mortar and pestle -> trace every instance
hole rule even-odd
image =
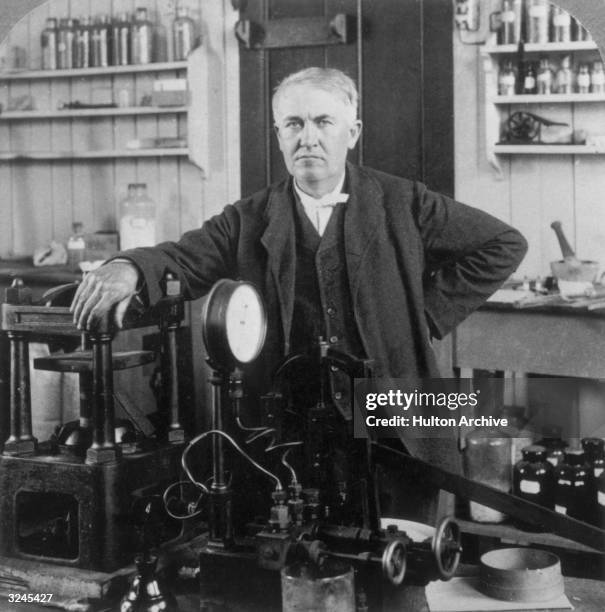
[[[551,227],[557,236],[564,260],[554,261],[550,263],[552,274],[560,281],[578,283],[593,283],[596,279],[599,268],[598,262],[594,261],[578,259],[566,238],[560,221],[553,221]]]

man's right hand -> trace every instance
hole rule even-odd
[[[115,321],[118,327],[122,327],[123,318],[131,299],[136,293],[139,280],[139,271],[135,265],[127,261],[113,261],[87,274],[78,288],[70,308],[73,315],[73,320],[79,329],[89,329],[95,323],[101,322],[115,305]]]

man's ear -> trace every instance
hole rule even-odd
[[[362,130],[362,124],[361,120],[355,120],[353,124],[349,129],[350,135],[349,145],[349,149],[353,149],[356,145]]]

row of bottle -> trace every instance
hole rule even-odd
[[[153,23],[149,20],[146,8],[137,8],[133,19],[128,13],[121,13],[113,20],[107,15],[98,16],[93,22],[91,17],[76,19],[64,18],[59,20],[50,16],[46,21],[46,26],[41,34],[42,68],[46,70],[97,67],[106,67],[112,65],[146,64],[154,61],[154,54],[156,29]],[[175,61],[184,60],[195,45],[195,25],[188,13],[188,7],[178,5],[176,16],[172,24],[173,42],[173,57]]]
[[[605,93],[605,73],[603,62],[595,61],[591,65],[585,62],[579,63],[575,71],[571,68],[571,56],[564,56],[558,68],[554,69],[547,58],[541,58],[538,65],[531,62],[524,63],[520,71],[515,69],[511,60],[507,60],[502,63],[498,75],[498,94],[508,96],[518,94],[563,94],[576,93],[583,94],[590,93],[601,94]]]
[[[521,41],[541,44],[551,42],[567,43],[565,42],[590,40],[590,34],[579,22],[563,9],[545,0],[502,0],[501,13],[501,25],[498,31],[498,44],[516,44]]]
[[[526,500],[576,519],[595,524],[600,527],[605,526],[605,441],[599,438],[584,438],[582,442],[582,449],[557,448],[558,457],[556,461],[552,461],[551,449],[541,445],[531,445],[522,450],[523,458],[515,465],[513,473],[513,494]]]

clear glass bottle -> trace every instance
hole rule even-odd
[[[127,65],[131,63],[131,59],[130,55],[131,45],[130,40],[131,28],[130,15],[126,12],[121,12],[113,21],[111,29],[112,53],[112,65]]]
[[[509,492],[511,488],[512,454],[512,445],[510,436],[500,428],[476,428],[467,435],[463,458],[464,476],[502,491]],[[471,519],[478,522],[491,523],[498,523],[503,521],[506,517],[502,512],[471,501],[469,510]]]
[[[590,92],[590,74],[588,64],[583,63],[579,66],[576,80],[578,93],[585,94]]]
[[[571,16],[568,12],[554,4],[551,4],[552,32],[551,40],[555,42],[566,43],[571,41],[571,29],[572,21]]]
[[[57,43],[57,67],[60,69],[70,69],[74,67],[75,35],[73,20],[65,18],[66,19],[61,19],[59,23]]]
[[[148,19],[147,8],[140,7],[136,9],[135,18],[132,23],[130,40],[131,44],[131,62],[134,64],[148,64],[152,62],[153,46],[153,23]]]
[[[523,87],[523,94],[535,94],[537,91],[537,83],[535,71],[534,67],[532,63],[528,63],[526,67],[524,72]]]
[[[77,27],[75,29],[75,68],[86,68],[90,67],[91,46],[91,30],[92,24],[90,16],[79,20]]]
[[[527,5],[527,22],[528,30],[527,34],[529,43],[538,43],[542,44],[548,42],[549,7],[548,0],[528,0]]]
[[[139,247],[152,246],[156,244],[156,205],[147,194],[147,187],[145,183],[137,183],[128,185],[128,194],[121,204],[120,231],[120,248],[124,250]]]
[[[577,520],[586,521],[590,519],[590,468],[586,461],[584,452],[579,449],[567,449],[564,454],[564,460],[555,470],[555,511],[566,515]]]
[[[68,239],[66,247],[67,247],[67,266],[73,271],[80,271],[79,264],[85,260],[86,248],[85,239],[83,233],[83,226],[81,222],[74,222],[72,225],[73,234]]]
[[[516,88],[516,75],[511,60],[505,60],[501,66],[498,78],[498,94],[504,96],[510,96],[515,94]]]
[[[601,94],[605,93],[605,75],[604,66],[602,61],[594,61],[593,66],[590,77],[590,92],[595,93]]]
[[[553,76],[549,61],[547,58],[541,58],[537,78],[537,92],[540,94],[551,94],[553,87]]]
[[[46,25],[41,34],[41,49],[42,53],[41,62],[41,68],[44,70],[52,70],[57,69],[58,37],[57,22],[56,18],[48,18],[46,21]]]
[[[560,68],[557,71],[555,80],[556,82],[556,93],[563,94],[568,94],[573,92],[573,74],[571,68],[571,61],[570,56],[564,56],[561,60]]]
[[[502,25],[498,32],[498,44],[516,44],[520,41],[521,37],[522,9],[522,0],[502,0],[502,6],[501,15]]]
[[[107,67],[109,64],[109,53],[110,29],[109,18],[106,14],[101,17],[96,19],[91,29],[91,65],[94,67]]]
[[[178,5],[176,11],[176,15],[172,25],[173,35],[173,55],[175,61],[180,61],[186,59],[188,55],[195,46],[195,25],[193,20],[189,15],[189,10],[187,6]]]

